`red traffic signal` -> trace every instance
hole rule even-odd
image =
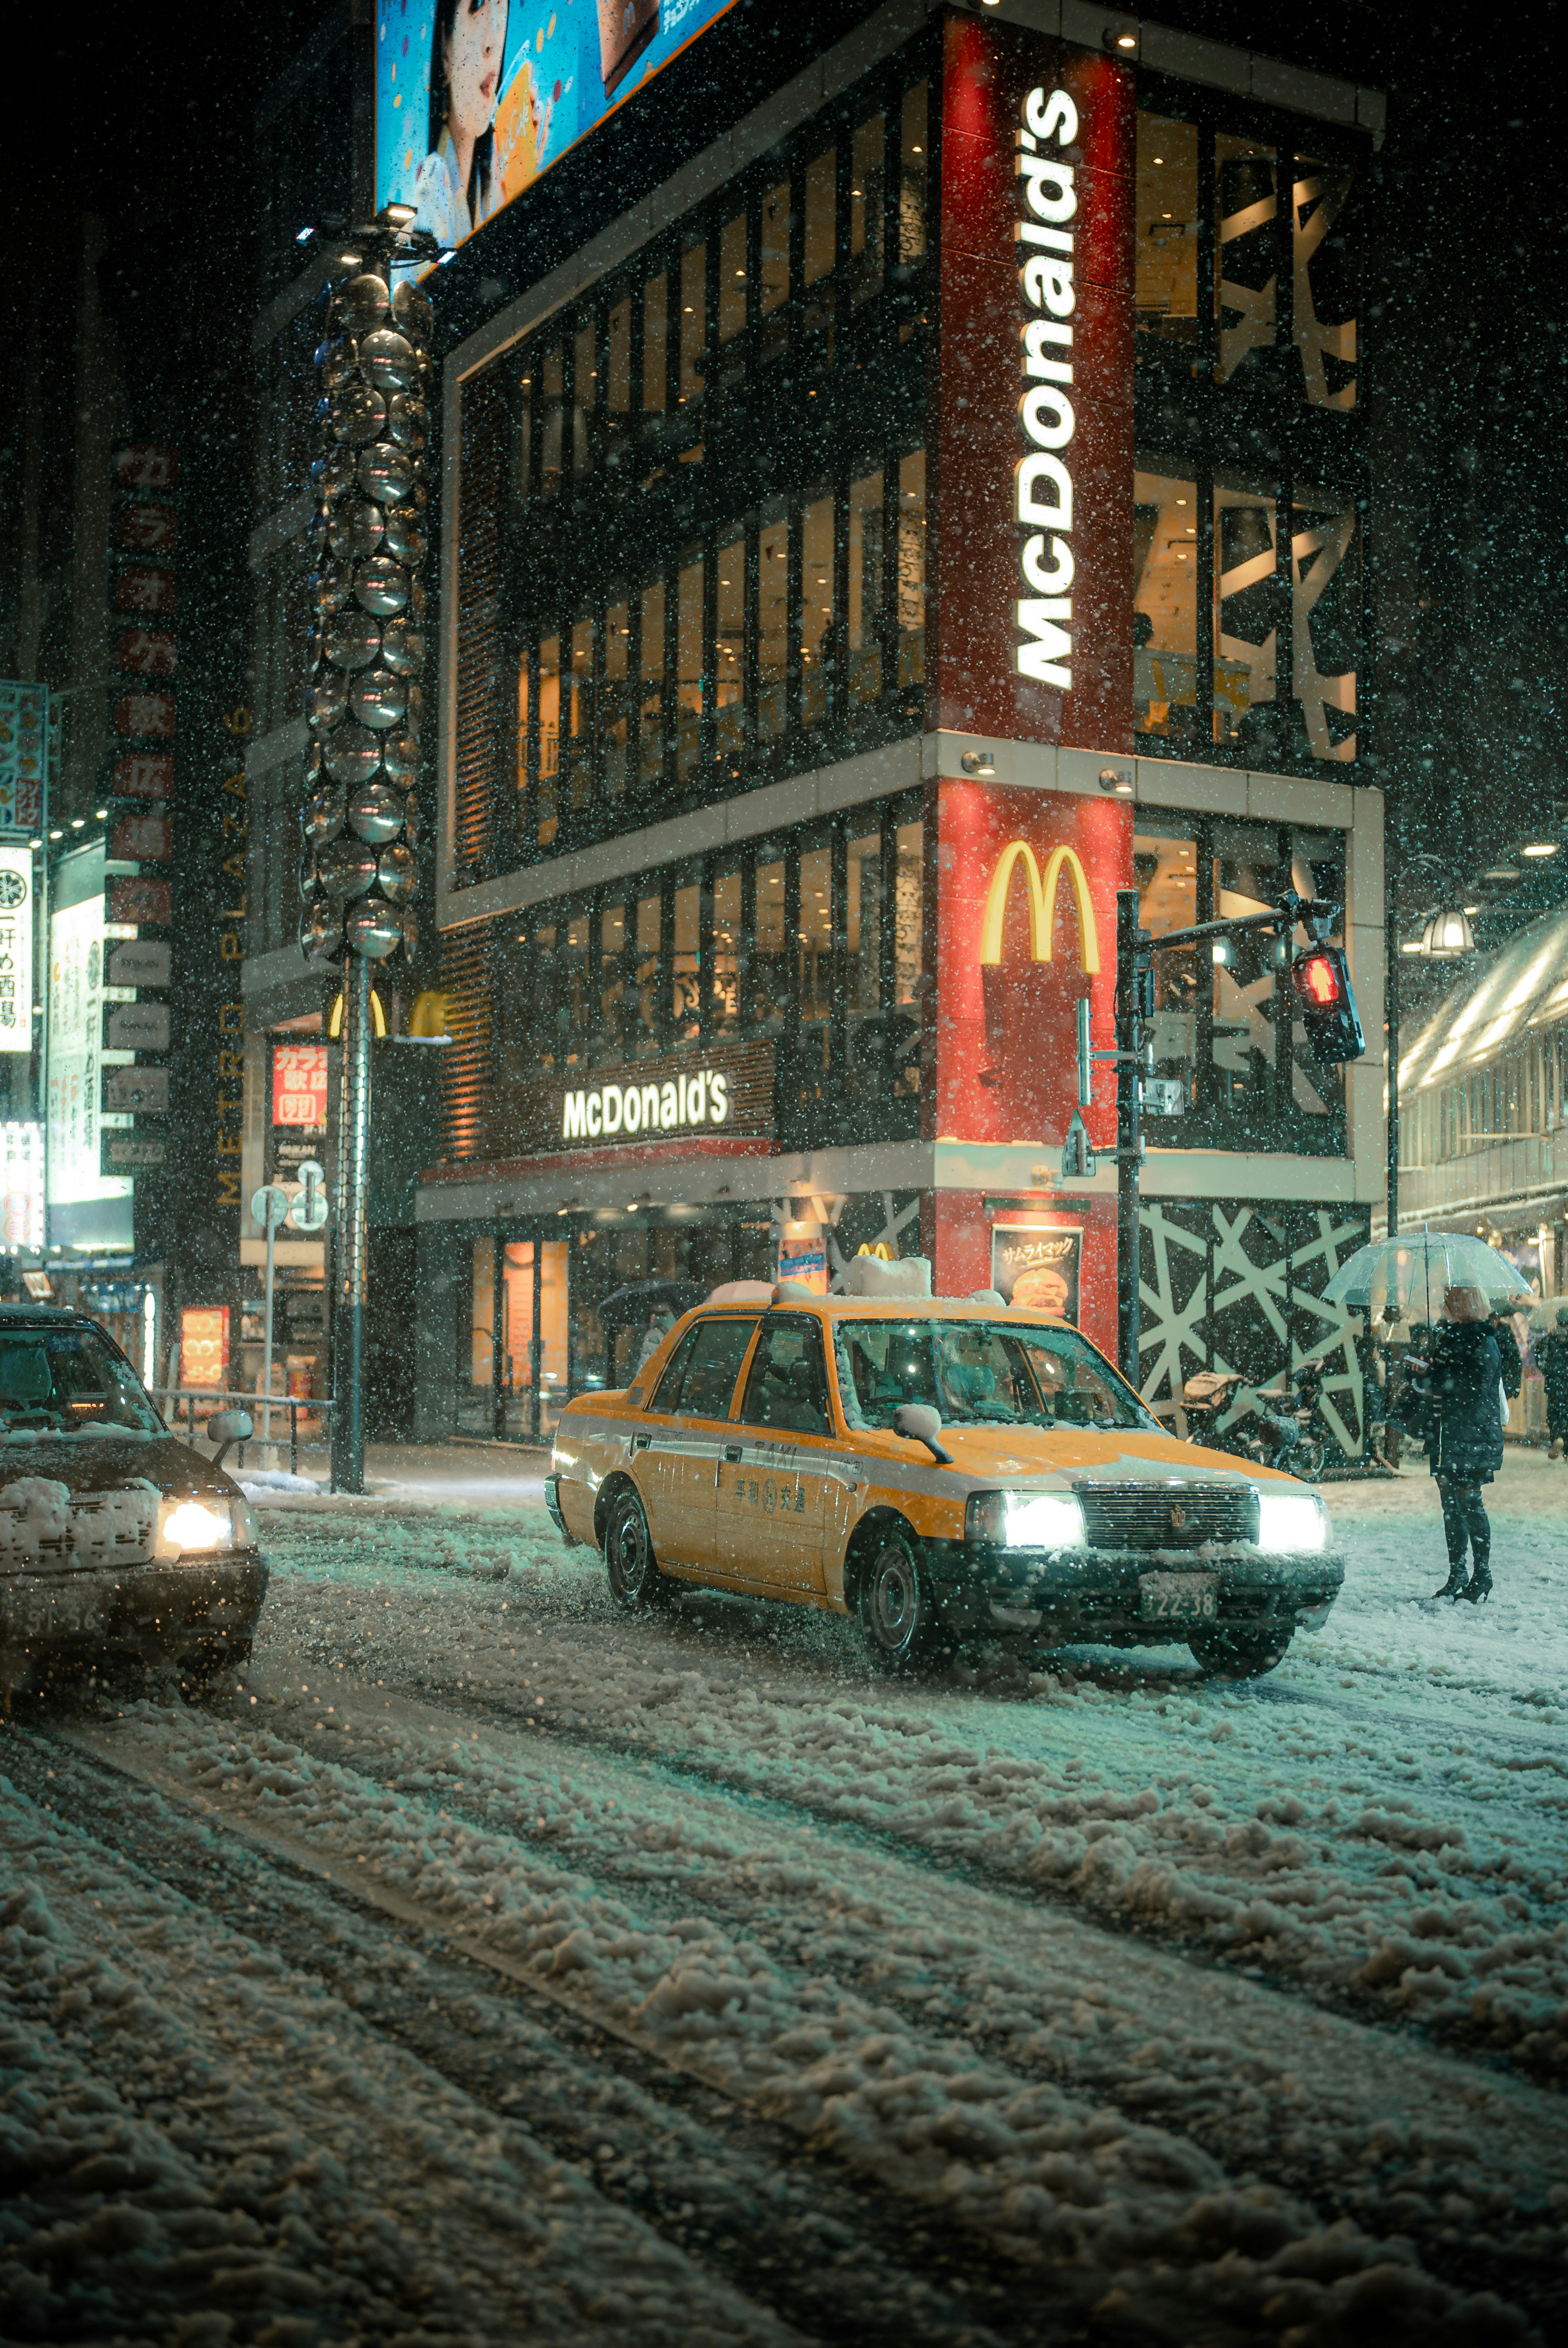
[[[1367,1049],[1343,947],[1317,945],[1297,955],[1291,965],[1291,977],[1312,1057],[1322,1063],[1337,1063],[1360,1058]]]

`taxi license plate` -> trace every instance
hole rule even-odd
[[[1182,1622],[1214,1619],[1217,1612],[1217,1575],[1153,1572],[1139,1576],[1140,1614],[1143,1620]]]

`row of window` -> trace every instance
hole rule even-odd
[[[669,808],[671,801],[729,791],[831,740],[834,755],[870,734],[880,739],[891,718],[919,721],[925,673],[926,479],[924,451],[916,450],[773,507],[677,551],[666,566],[637,585],[610,584],[600,600],[530,636],[518,674],[518,779],[524,857],[572,845]]]
[[[652,243],[562,324],[554,323],[528,345],[518,366],[518,489],[524,500],[556,499],[600,476],[641,477],[651,456],[691,461],[702,444],[703,403],[713,388],[733,389],[792,350],[829,366],[843,329],[890,283],[906,282],[927,248],[928,87],[924,78],[904,87],[878,77],[855,112],[835,126],[815,125],[783,163],[777,157],[689,215],[672,237]]]
[[[533,916],[510,944],[498,974],[496,1027],[503,1079],[525,1082],[722,1042],[767,1038],[775,1045],[775,1094],[781,1130],[853,1128],[862,1138],[917,1130],[925,952],[923,825],[917,796],[874,806],[636,881],[615,883]]]
[[[1568,1031],[1559,1029],[1457,1082],[1419,1090],[1405,1103],[1401,1116],[1401,1164],[1414,1169],[1456,1159],[1501,1141],[1550,1135],[1563,1124],[1568,1085]]]
[[[1137,145],[1135,317],[1139,335],[1194,350],[1206,341],[1215,384],[1262,386],[1272,353],[1294,353],[1288,385],[1295,397],[1323,410],[1347,414],[1357,400],[1357,270],[1353,232],[1358,177],[1350,162],[1297,154],[1276,139],[1237,134],[1154,111],[1139,111]]]
[[[1313,1062],[1297,1042],[1294,992],[1284,975],[1292,944],[1274,937],[1251,935],[1155,953],[1154,1059],[1156,1074],[1182,1080],[1191,1107],[1187,1117],[1171,1128],[1170,1141],[1337,1154],[1345,1145],[1343,1073]],[[1263,911],[1286,889],[1344,904],[1345,835],[1285,825],[1140,808],[1132,842],[1141,923],[1156,937],[1215,919],[1239,919]]]
[[[1269,765],[1296,754],[1346,765],[1356,759],[1363,593],[1358,508],[1354,494],[1170,464],[1147,454],[1138,459],[1134,480],[1134,698],[1136,728],[1151,750],[1212,760],[1216,750],[1244,762],[1255,752]]]

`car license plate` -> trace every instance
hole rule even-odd
[[[1217,1612],[1217,1579],[1216,1575],[1153,1572],[1139,1576],[1140,1612],[1142,1620],[1181,1622],[1214,1619]]]

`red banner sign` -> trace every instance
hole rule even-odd
[[[163,738],[172,737],[176,731],[176,704],[172,694],[128,694],[115,706],[114,725],[117,734]]]
[[[173,507],[142,503],[122,503],[116,516],[116,542],[124,549],[142,552],[171,552],[178,543],[178,514]]]
[[[277,1127],[324,1128],[327,1121],[327,1051],[324,1045],[274,1046],[272,1124]]]
[[[118,642],[117,652],[118,664],[122,672],[146,675],[173,675],[178,664],[177,639],[169,633],[138,628],[123,632]]]
[[[131,565],[119,572],[114,585],[114,602],[118,610],[167,615],[175,612],[178,597],[177,579],[174,572],[151,566]]]
[[[112,770],[113,790],[116,796],[160,799],[174,796],[176,773],[174,757],[167,753],[131,753],[116,758]]]
[[[116,479],[126,487],[157,489],[170,489],[177,486],[179,475],[179,452],[174,447],[138,444],[123,447],[116,452],[114,462]]]

